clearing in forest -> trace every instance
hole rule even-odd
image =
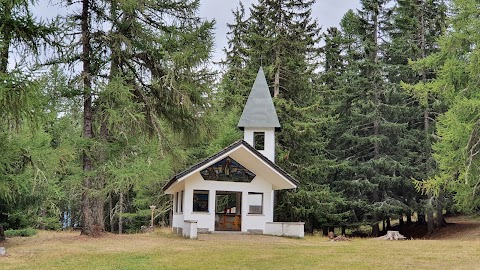
[[[383,241],[369,238],[363,239],[357,238],[343,242],[332,242],[322,236],[308,236],[303,239],[298,239],[256,235],[226,234],[216,234],[200,235],[199,240],[189,240],[173,235],[168,231],[159,229],[153,233],[125,235],[106,234],[98,238],[79,237],[78,232],[40,232],[37,236],[26,238],[11,238],[1,244],[7,251],[7,256],[0,257],[0,269],[7,269],[227,269],[407,269],[480,269],[480,221],[471,220],[464,218],[447,219],[449,225],[425,240]]]

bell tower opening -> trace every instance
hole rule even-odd
[[[265,132],[254,132],[254,136],[253,147],[257,150],[265,150]]]

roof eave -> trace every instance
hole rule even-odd
[[[184,178],[187,177],[202,167],[206,166],[210,163],[215,162],[219,158],[229,153],[238,147],[243,145],[246,148],[251,151],[254,155],[258,157],[263,161],[269,166],[276,171],[286,180],[291,183],[294,188],[298,187],[300,183],[290,175],[281,168],[266,157],[253,147],[243,140],[239,140],[210,157],[202,161],[197,163],[189,168],[179,173],[173,177],[171,179],[162,189],[165,192],[173,185]]]

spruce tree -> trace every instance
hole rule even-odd
[[[323,180],[331,163],[324,150],[327,141],[325,137],[325,127],[331,124],[331,120],[322,108],[322,101],[319,91],[317,69],[319,65],[319,28],[311,16],[313,1],[298,1],[288,0],[276,1],[262,0],[250,7],[250,16],[246,19],[242,5],[234,14],[235,20],[230,26],[229,46],[226,50],[226,58],[224,62],[226,69],[220,88],[220,98],[225,100],[225,107],[227,115],[234,104],[236,112],[240,112],[245,102],[259,66],[263,66],[276,107],[282,127],[277,143],[277,162],[302,182],[302,193],[282,192],[277,193],[277,201],[276,218],[284,220],[302,219],[307,221],[307,227],[312,230],[328,223],[337,223],[341,217],[335,215],[338,211],[338,206],[342,200],[332,193],[324,184]],[[328,218],[324,216],[322,210],[314,207],[310,208],[307,204],[315,205],[319,203],[331,203],[332,214]],[[227,119],[236,119],[226,124],[235,127],[240,113]]]
[[[445,27],[445,12],[446,8],[442,1],[419,1],[401,0],[392,8],[392,25],[386,29],[390,38],[390,45],[386,51],[388,68],[388,79],[398,87],[403,84],[427,83],[436,77],[435,71],[426,69],[416,71],[408,64],[408,60],[416,60],[427,56],[437,51],[438,45],[436,40],[442,33]],[[404,113],[409,119],[409,131],[410,135],[404,143],[411,145],[412,153],[410,160],[411,168],[410,173],[412,179],[426,179],[434,173],[435,163],[431,154],[431,149],[433,142],[432,137],[436,115],[442,111],[441,104],[431,94],[421,98],[418,92],[412,95],[407,101],[410,109]],[[406,198],[413,210],[417,210],[420,218],[426,212],[428,216],[429,232],[433,230],[433,198],[431,194],[426,198],[410,189]],[[442,194],[436,198],[437,218],[437,227],[443,224]],[[419,204],[423,207],[414,209],[415,204]],[[415,95],[419,98],[414,99]]]
[[[389,45],[385,30],[390,24],[388,1],[362,0],[362,8],[356,13],[350,10],[341,21],[343,41],[342,45],[343,69],[334,87],[338,89],[333,97],[336,105],[336,113],[339,117],[338,124],[333,130],[332,150],[341,164],[333,175],[331,184],[334,190],[342,191],[348,198],[352,213],[350,218],[352,223],[360,224],[364,223],[372,225],[372,235],[379,235],[379,222],[385,220],[388,225],[390,217],[398,217],[408,209],[406,198],[409,189],[413,187],[410,181],[411,173],[409,136],[408,123],[411,119],[406,116],[410,109],[407,105],[406,95],[396,87],[394,83],[386,77],[388,69],[386,50]]]

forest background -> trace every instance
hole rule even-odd
[[[44,21],[36,20],[31,11],[39,2],[23,0],[0,0],[0,239],[4,228],[34,227],[48,229],[79,227],[85,235],[97,235],[104,231],[121,232],[136,231],[150,219],[150,205],[156,205],[155,222],[164,225],[168,223],[171,207],[171,199],[160,190],[171,175],[216,152],[242,137],[236,126],[259,66],[263,66],[282,126],[277,136],[277,163],[302,183],[297,190],[277,192],[276,219],[305,221],[308,231],[371,226],[374,237],[380,234],[380,222],[388,228],[392,219],[410,223],[414,214],[418,223],[427,223],[430,232],[443,225],[443,214],[447,212],[478,213],[480,202],[479,190],[480,110],[480,4],[474,0],[362,0],[360,9],[347,11],[339,26],[322,30],[312,15],[313,0],[261,0],[250,6],[241,5],[233,12],[220,72],[211,69],[214,22],[198,17],[199,0],[136,1],[126,0],[59,2],[72,12]],[[14,49],[23,54],[11,56]]]

